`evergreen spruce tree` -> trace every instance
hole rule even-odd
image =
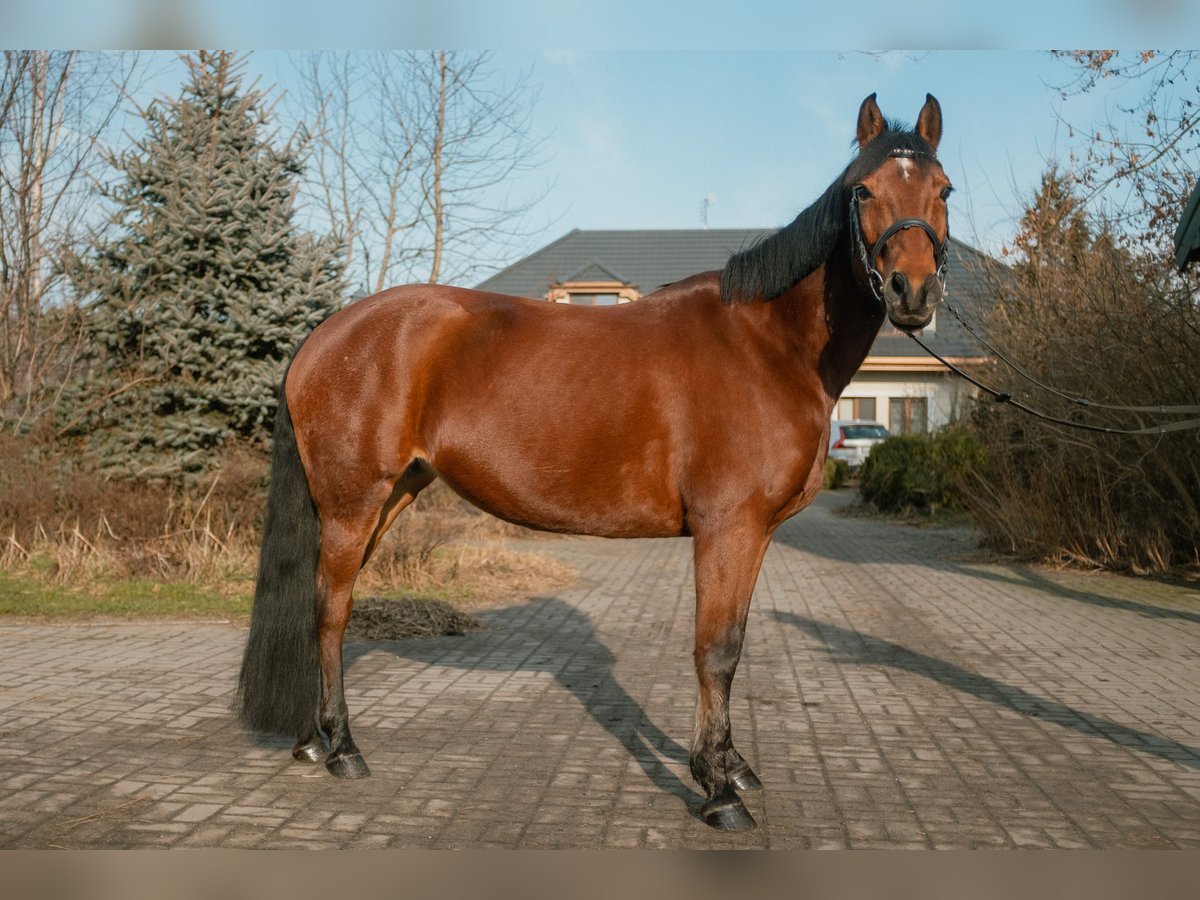
[[[72,266],[74,283],[84,297],[90,350],[86,376],[63,409],[64,431],[80,436],[105,465],[137,475],[173,476],[202,470],[214,461],[214,451],[232,439],[266,439],[286,361],[307,332],[338,307],[344,287],[340,248],[335,241],[301,232],[294,222],[296,186],[301,169],[299,151],[291,142],[279,149],[272,145],[264,94],[241,86],[244,61],[227,52],[202,52],[185,58],[190,78],[179,99],[154,101],[145,111],[146,133],[130,150],[110,160],[123,175],[106,193],[116,206],[107,238]]]

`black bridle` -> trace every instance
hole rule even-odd
[[[937,267],[936,275],[945,295],[948,234],[946,240],[939,239],[933,227],[926,220],[915,218],[905,218],[897,220],[886,229],[868,252],[862,232],[858,191],[858,185],[851,190],[849,217],[854,246],[865,271],[875,298],[882,303],[884,279],[876,267],[877,260],[888,240],[896,234],[910,228],[918,228],[924,231],[932,243]],[[936,156],[898,148],[888,155],[892,158],[911,158],[924,157],[936,160]]]
[[[945,299],[947,245],[949,240],[940,240],[931,225],[923,219],[903,218],[891,224],[868,251],[862,233],[857,184],[851,192],[849,215],[853,241],[853,247],[866,273],[876,300],[884,306],[883,290],[884,280],[875,264],[887,241],[901,231],[914,227],[923,230],[933,245],[938,278],[943,290],[939,302]],[[998,403],[1009,404],[1026,413],[1051,423],[1076,429],[1115,435],[1149,436],[1200,429],[1200,418],[1171,422],[1158,421],[1149,426],[1137,428],[1118,428],[1086,423],[1049,415],[1016,399],[1010,394],[990,387],[939,354],[925,343],[913,332],[907,336],[947,368],[993,398]],[[972,336],[1004,363],[1037,386],[1072,402],[1075,406],[1133,412],[1169,414],[1183,414],[1200,412],[1200,406],[1124,406],[1104,404],[1066,394],[1038,381],[981,338],[963,319],[955,308],[947,303],[947,307]],[[937,159],[934,155],[896,148],[889,157],[910,158],[923,157]]]

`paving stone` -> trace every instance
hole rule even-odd
[[[357,741],[371,764],[372,778],[346,783],[290,758],[288,740],[257,741],[241,733],[230,715],[245,628],[217,623],[43,623],[0,621],[0,811],[0,847],[356,847],[1067,848],[1200,846],[1200,592],[1150,581],[979,561],[970,532],[954,528],[919,528],[835,514],[844,494],[829,494],[780,529],[763,565],[730,707],[736,741],[767,787],[745,799],[761,828],[737,836],[712,832],[696,816],[701,798],[687,771],[695,688],[691,664],[694,594],[689,541],[547,540],[529,544],[578,568],[578,587],[483,614],[488,629],[459,638],[347,644],[347,694]]]

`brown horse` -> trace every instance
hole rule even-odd
[[[543,530],[610,537],[693,536],[697,596],[694,658],[700,690],[690,770],[707,795],[700,814],[713,827],[741,830],[756,825],[736,792],[761,786],[731,740],[728,701],[756,576],[775,528],[810,503],[821,486],[832,407],[863,360],[885,316],[905,331],[926,326],[942,297],[949,183],[935,155],[941,132],[941,107],[929,96],[912,131],[884,120],[872,94],[858,111],[856,158],[822,196],[785,228],[731,258],[724,270],[696,275],[628,305],[600,308],[568,306],[435,285],[392,288],[344,308],[313,331],[291,362],[281,390],[264,539],[250,633],[239,685],[242,720],[250,728],[296,736],[295,757],[324,763],[337,777],[359,778],[369,771],[350,734],[343,691],[342,646],[356,577],[397,515],[438,476],[474,505],[502,519]]]

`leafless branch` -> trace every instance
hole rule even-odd
[[[95,216],[92,169],[101,160],[102,139],[127,99],[127,89],[139,70],[139,55],[36,50],[5,51],[0,78],[0,429],[19,429],[44,414],[76,355],[77,330],[70,325],[72,300],[62,263],[77,247]]]
[[[357,284],[376,291],[397,282],[463,280],[494,261],[516,238],[528,237],[524,217],[542,197],[498,197],[496,191],[540,161],[543,144],[533,136],[532,113],[537,93],[526,75],[504,80],[492,68],[489,54],[436,52],[314,53],[299,59],[303,86],[301,107],[317,143],[310,200],[333,229],[348,238],[347,262]]]

